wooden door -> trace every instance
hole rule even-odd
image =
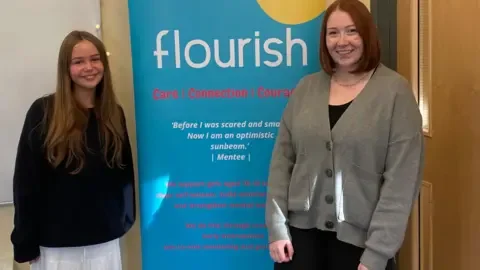
[[[417,88],[421,108],[424,113],[426,144],[426,163],[424,181],[416,214],[412,218],[406,242],[400,256],[401,270],[447,270],[451,269],[466,270],[478,269],[478,258],[480,247],[480,153],[480,124],[477,119],[480,114],[480,38],[477,27],[480,21],[480,7],[477,0],[465,0],[460,3],[449,0],[403,0],[398,2],[398,42],[398,71],[407,77]]]

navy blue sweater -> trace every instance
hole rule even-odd
[[[47,161],[43,145],[45,136],[42,121],[47,105],[53,103],[53,95],[36,99],[28,110],[19,142],[15,166],[13,183],[15,213],[14,218],[14,229],[11,235],[11,239],[14,249],[14,258],[18,263],[27,262],[34,259],[40,255],[39,247],[68,247],[92,245],[106,242],[123,236],[134,224],[136,217],[135,205],[134,172],[131,148],[124,120],[126,138],[123,147],[123,160],[124,168],[109,168],[104,160],[99,137],[97,119],[91,109],[88,125],[85,131],[86,145],[89,149],[85,154],[85,164],[83,170],[77,174],[72,174],[63,165],[53,168]]]

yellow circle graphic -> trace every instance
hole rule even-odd
[[[317,17],[325,10],[326,6],[325,0],[256,0],[264,12],[271,18],[276,21],[284,24],[288,24],[292,25],[305,23]]]

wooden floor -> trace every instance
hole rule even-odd
[[[13,255],[12,248],[10,240],[10,235],[13,222],[13,208],[10,206],[0,206],[0,270],[13,270]]]

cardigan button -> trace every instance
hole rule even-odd
[[[326,197],[325,195],[325,200],[328,204],[332,204],[334,201],[334,199],[332,195],[327,195]]]
[[[325,227],[328,229],[333,229],[334,227],[334,223],[331,221],[326,221],[325,223]]]
[[[328,177],[332,177],[333,175],[333,171],[331,169],[327,169],[326,171],[325,169],[325,173]]]
[[[326,149],[329,151],[333,150],[332,149],[332,143],[331,142],[327,142],[326,145]]]

